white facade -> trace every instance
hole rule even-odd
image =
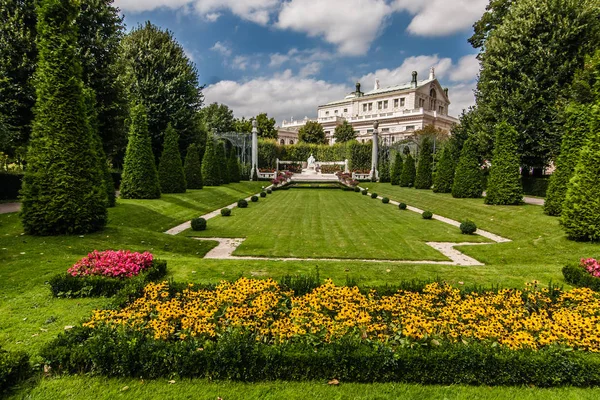
[[[362,141],[371,140],[373,125],[375,121],[379,121],[379,134],[384,143],[391,144],[409,137],[414,131],[430,125],[449,133],[452,125],[459,123],[458,119],[448,115],[448,108],[450,104],[447,90],[443,89],[436,78],[432,67],[428,79],[417,81],[417,73],[413,71],[413,78],[411,82],[399,85],[381,88],[377,80],[374,89],[363,94],[360,89],[360,82],[356,86],[356,91],[349,94],[342,100],[331,102],[318,107],[317,121],[323,126],[328,140],[331,145],[335,142],[333,135],[335,127],[347,121],[351,124],[357,133],[357,140]],[[307,119],[302,121],[284,122],[280,131],[296,131],[306,123]]]

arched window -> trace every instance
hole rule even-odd
[[[293,139],[292,141],[291,139],[289,142],[290,145],[293,145],[294,143]]]
[[[281,139],[280,142],[281,145],[285,145],[285,140],[283,139]]]
[[[430,110],[436,110],[436,98],[437,96],[436,92],[434,88],[433,87],[430,91]]]

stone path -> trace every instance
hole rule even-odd
[[[523,199],[523,201],[527,204],[537,205],[542,206],[545,204],[545,200],[544,198],[540,198],[530,197],[525,196]]]
[[[455,243],[427,242],[426,244],[437,250],[451,260],[449,261],[409,260],[354,259],[322,258],[271,257],[249,256],[234,256],[233,253],[245,240],[244,238],[197,238],[193,238],[202,241],[214,241],[218,242],[218,246],[209,251],[204,257],[205,259],[234,260],[252,260],[275,261],[310,261],[308,262],[321,261],[352,262],[377,263],[414,264],[442,265],[457,266],[481,266],[485,265],[473,258],[468,256],[454,248],[456,246],[463,246],[484,245],[487,243]]]
[[[0,214],[14,213],[20,211],[21,205],[20,203],[3,203],[1,204],[0,205]]]

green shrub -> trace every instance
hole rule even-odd
[[[266,190],[267,195],[268,194],[272,194],[272,188],[271,190],[270,188]]]
[[[390,177],[392,186],[393,185],[399,185],[403,168],[403,162],[401,154],[398,151],[395,156],[394,163],[392,167],[391,173],[391,177]]]
[[[523,192],[525,195],[541,197],[546,197],[550,180],[549,176],[544,176],[540,177],[521,177]]]
[[[422,214],[422,218],[427,220],[432,219],[433,215],[434,214],[430,211],[424,211]]]
[[[11,352],[0,349],[0,395],[1,395],[13,386],[26,379],[31,375],[32,371],[29,361],[29,356],[24,352]]]
[[[570,239],[586,241],[600,241],[600,123],[596,123],[597,132],[592,132],[586,145],[581,149],[580,157],[572,177],[568,185],[566,197],[562,207],[561,224]],[[596,107],[597,121],[600,122],[600,105]]]
[[[354,192],[358,193],[362,192],[361,191],[360,187],[356,186],[355,188],[354,186]]]
[[[399,183],[401,187],[413,187],[415,181],[416,175],[416,171],[415,162],[411,154],[409,153],[404,161]]]
[[[218,141],[215,150],[215,154],[217,162],[219,172],[220,182],[222,184],[230,184],[230,178],[227,158],[226,157],[225,143],[222,141]]]
[[[371,196],[372,199],[376,199],[378,196],[378,194],[376,193],[372,193]]]
[[[460,224],[460,229],[463,234],[472,234],[476,232],[477,228],[476,224],[473,222],[467,219]]]
[[[457,165],[452,190],[452,196],[456,198],[480,198],[483,192],[482,173],[480,164],[477,153],[477,143],[476,138],[472,137],[467,139],[463,147],[459,161]]]
[[[424,137],[421,144],[421,150],[419,156],[419,158],[414,185],[416,189],[430,189],[432,185],[432,177],[433,155],[433,145],[429,137]]]
[[[382,199],[382,203],[384,204],[388,204],[390,200],[389,198],[385,197]]]
[[[251,198],[251,201],[254,202],[258,202],[259,198],[257,196],[253,195]]]
[[[265,198],[267,195],[267,193],[263,191],[260,193],[260,197]]]
[[[81,65],[78,50],[78,39],[76,19],[79,13],[79,2],[37,1],[37,35],[36,42],[38,53],[34,83],[37,97],[30,141],[27,156],[27,163],[21,193],[22,206],[20,215],[25,233],[35,235],[53,235],[90,233],[103,229],[107,222],[107,193],[99,157],[85,111]],[[2,74],[3,84],[7,77]]]
[[[162,151],[158,170],[161,193],[185,193],[187,186],[179,148],[179,136],[169,122],[164,135],[163,153]]]
[[[19,196],[19,191],[21,190],[23,175],[23,173],[14,173],[0,172],[0,200],[16,200]]]
[[[160,197],[160,188],[154,155],[152,149],[152,145],[148,130],[148,122],[145,107],[141,104],[132,107],[130,116],[131,120],[130,126],[129,137],[125,158],[121,184],[121,197],[127,199],[152,199]]]
[[[523,199],[523,191],[520,174],[520,158],[518,150],[518,134],[514,127],[504,121],[496,126],[494,149],[491,168],[487,186],[487,191],[485,199],[485,204],[499,205],[517,205],[522,203]]]
[[[184,168],[187,186],[188,189],[203,189],[202,169],[202,165],[200,159],[200,154],[199,149],[197,144],[193,143],[188,147],[186,156],[185,161]]]
[[[247,200],[243,199],[239,199],[237,205],[240,208],[246,208],[248,207],[248,203]]]
[[[582,266],[578,264],[572,264],[563,267],[562,272],[566,282],[574,286],[579,287],[586,287],[598,292],[600,292],[600,278],[596,277],[592,275]]]
[[[207,226],[207,220],[203,218],[199,217],[191,220],[191,227],[193,231],[202,231],[206,230]]]
[[[60,274],[56,275],[48,281],[53,297],[69,298],[92,297],[112,297],[129,285],[138,286],[142,286],[149,282],[158,280],[166,276],[167,270],[167,265],[166,261],[154,260],[152,266],[138,275],[130,278],[116,278],[104,276],[73,276],[67,273]]]
[[[221,184],[219,164],[217,159],[215,147],[215,143],[212,135],[209,135],[207,139],[205,150],[202,162],[202,167],[201,171],[203,179],[204,186],[218,186]]]
[[[240,182],[241,178],[241,169],[239,164],[238,159],[235,153],[235,149],[231,149],[229,157],[227,161],[227,169],[229,176],[229,182],[235,183]]]
[[[229,208],[222,208],[220,212],[223,217],[227,217],[231,216],[231,209]]]
[[[367,189],[363,189],[361,193],[363,194],[361,195],[367,195],[368,194],[368,190]]]
[[[391,181],[390,170],[390,164],[388,158],[382,155],[380,157],[378,169],[379,175],[379,182],[384,183],[388,183]]]
[[[404,203],[399,203],[399,209],[401,210],[405,210],[407,209],[407,205]]]
[[[453,151],[452,146],[454,146],[454,142],[450,141],[443,148],[439,161],[436,166],[436,171],[434,181],[433,191],[436,193],[451,193],[454,179],[455,169],[455,162],[453,156]]]

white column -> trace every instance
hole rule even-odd
[[[252,124],[252,164],[250,178],[252,180],[259,177],[254,177],[254,174],[257,173],[258,157],[258,137],[257,139],[258,134],[257,121],[253,119]]]
[[[371,179],[375,181],[378,180],[378,169],[377,171],[378,165],[378,128],[379,124],[376,120],[373,125],[372,148],[372,160]]]

